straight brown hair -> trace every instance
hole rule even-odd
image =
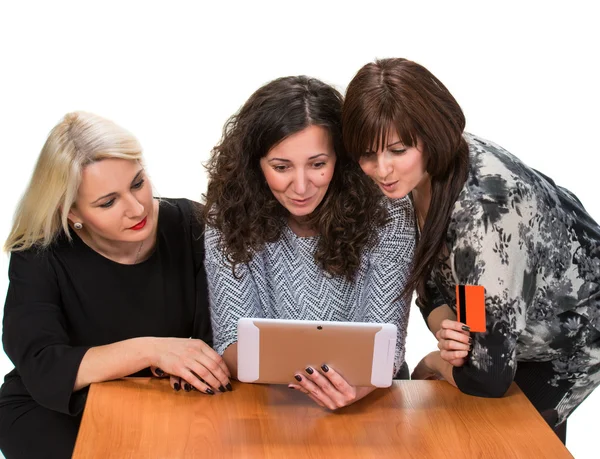
[[[342,130],[344,142],[350,155],[357,161],[373,148],[385,148],[390,128],[395,128],[400,139],[407,146],[417,146],[417,140],[421,141],[428,174],[431,180],[431,202],[421,235],[417,245],[412,271],[402,294],[408,298],[415,289],[419,297],[427,299],[425,288],[432,269],[444,246],[449,222],[454,205],[467,178],[469,165],[468,146],[463,136],[465,117],[459,105],[445,86],[423,66],[401,57],[377,60],[362,67],[348,85],[342,116]]]

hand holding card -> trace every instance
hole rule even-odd
[[[486,331],[485,290],[483,286],[469,285],[456,285],[456,300],[457,320],[465,324],[469,327],[471,332],[482,332]]]

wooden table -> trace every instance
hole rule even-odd
[[[319,407],[306,396],[285,386],[269,386],[234,383],[234,391],[210,396],[196,392],[173,392],[166,380],[140,378],[92,384],[73,458],[250,458],[412,458],[568,458],[572,457],[515,384],[503,399],[487,399],[464,395],[444,381],[396,381],[390,389],[381,389],[351,406],[335,412],[329,412]]]

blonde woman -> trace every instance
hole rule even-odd
[[[5,250],[11,253],[9,272],[10,283],[5,305],[3,339],[4,349],[16,367],[6,377],[0,392],[0,448],[7,457],[71,457],[86,396],[85,388],[92,383],[133,375],[150,375],[149,367],[156,367],[157,375],[169,374],[174,390],[194,388],[208,394],[231,389],[228,370],[221,358],[212,350],[206,281],[203,266],[204,250],[198,205],[185,199],[154,199],[150,182],[143,167],[140,145],[132,135],[112,122],[91,114],[78,112],[68,114],[51,132],[42,150],[29,185],[16,212],[13,228],[5,244]]]

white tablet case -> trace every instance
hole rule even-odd
[[[397,332],[396,326],[392,324],[385,324],[353,322],[303,321],[297,320],[244,318],[238,322],[238,379],[243,382],[284,383],[294,382],[294,372],[303,371],[307,365],[315,366],[317,370],[323,362],[331,365],[337,360],[342,368],[334,368],[344,376],[344,371],[360,384],[353,385],[371,385],[377,387],[389,387],[392,381]],[[261,348],[261,328],[264,336],[269,336],[269,348]],[[352,355],[357,353],[352,344],[362,343],[359,354],[354,361]],[[316,342],[321,343],[319,349],[309,347]],[[290,358],[284,358],[281,352],[287,352]]]

